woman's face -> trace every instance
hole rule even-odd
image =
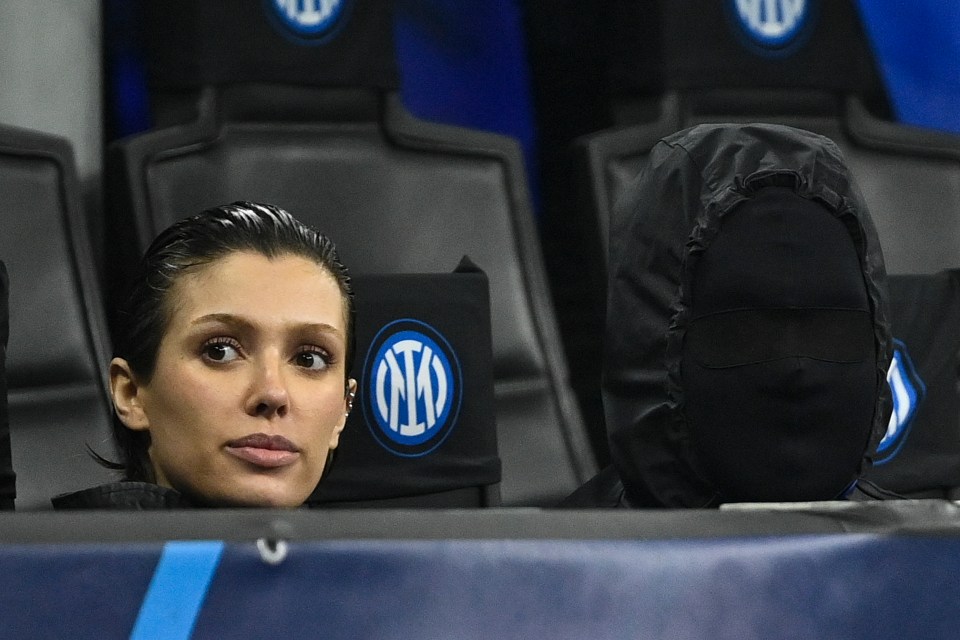
[[[149,454],[158,484],[179,490],[207,504],[287,507],[300,506],[318,484],[330,450],[336,447],[348,410],[347,391],[355,390],[355,380],[345,384],[346,325],[344,304],[337,282],[321,265],[293,254],[270,259],[255,252],[236,252],[181,276],[168,294],[170,321],[159,348],[155,370],[150,382],[137,381],[124,360],[115,358],[111,367],[112,388],[118,413],[128,428],[150,432]]]

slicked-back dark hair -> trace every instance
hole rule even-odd
[[[170,291],[183,274],[237,252],[254,252],[269,258],[290,255],[302,257],[315,262],[335,278],[342,295],[346,324],[345,379],[351,369],[355,350],[355,311],[350,276],[340,260],[334,244],[328,237],[302,223],[284,210],[274,205],[240,201],[212,208],[175,223],[158,235],[142,257],[128,294],[119,310],[117,333],[115,337],[115,356],[126,360],[139,383],[148,383],[153,375],[161,342],[171,320]],[[117,462],[100,461],[107,466],[123,471],[124,479],[153,482],[155,475],[148,454],[149,432],[129,430],[114,414],[113,434],[121,460]]]

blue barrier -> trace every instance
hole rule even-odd
[[[255,542],[226,543],[193,630],[192,638],[266,638],[270,637],[365,638],[591,638],[751,639],[764,638],[922,639],[956,637],[960,626],[960,537],[861,533],[664,540],[382,540],[291,542],[285,558],[275,564],[264,560]],[[162,544],[12,545],[0,547],[0,618],[5,638],[51,637],[92,638],[128,637],[144,598],[157,597],[156,587],[180,597],[191,581],[204,582],[212,564],[200,562],[193,577],[181,573],[181,579],[158,586],[152,570],[163,573]],[[177,621],[170,619],[166,637],[176,637]]]
[[[139,612],[134,628],[130,635],[131,640],[163,639],[168,640],[185,640],[191,637],[192,631],[223,551],[223,542],[199,542],[185,541],[168,543],[164,549]]]

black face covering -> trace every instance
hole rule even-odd
[[[825,500],[839,497],[854,480],[870,436],[877,389],[873,323],[859,259],[852,239],[844,225],[820,204],[803,199],[786,189],[770,187],[725,216],[719,234],[701,256],[693,274],[690,315],[681,368],[692,451],[725,502]]]

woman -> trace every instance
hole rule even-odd
[[[353,356],[353,304],[349,278],[330,239],[306,227],[282,209],[271,205],[239,202],[208,210],[170,226],[147,250],[121,315],[116,356],[110,363],[110,388],[115,409],[114,435],[122,461],[104,463],[123,472],[123,481],[53,498],[55,508],[163,508],[193,506],[297,507],[307,499],[329,466],[354,397],[357,381],[347,378]]]

